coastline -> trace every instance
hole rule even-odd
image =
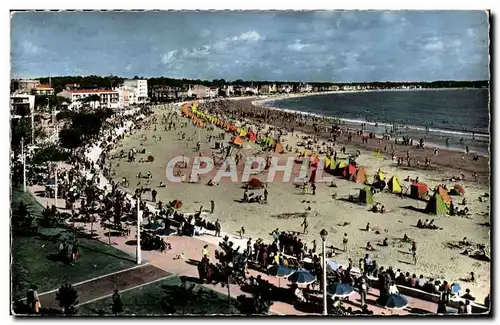
[[[473,172],[478,174],[478,179],[482,182],[486,181],[489,182],[490,164],[490,155],[481,155],[482,158],[480,163],[472,161],[472,153],[467,155],[462,151],[445,148],[440,148],[438,157],[434,155],[434,149],[428,146],[423,149],[417,149],[408,146],[396,145],[395,153],[396,157],[402,157],[406,155],[406,150],[412,150],[412,157],[423,163],[426,157],[430,157],[433,164],[443,168],[448,172],[452,170],[459,169],[467,172],[467,177],[471,180]],[[391,145],[395,141],[382,140],[380,133],[377,138],[381,139],[382,143],[376,143],[376,140],[369,143],[353,142],[348,142],[345,136],[341,136],[338,140],[341,144],[356,149],[362,149],[375,152],[385,145]],[[298,129],[303,132],[310,134],[314,134],[311,124]],[[329,138],[329,134],[325,133],[319,133],[320,137],[325,140]],[[387,151],[385,152],[381,150],[382,155],[391,158],[391,152]],[[266,107],[253,105],[254,108],[269,109]],[[462,156],[469,158],[462,160]],[[294,110],[292,114],[297,114]]]
[[[389,193],[377,193],[377,201],[385,205],[390,212],[385,215],[375,214],[368,209],[342,201],[350,194],[359,192],[360,184],[340,179],[335,179],[336,188],[330,188],[325,184],[319,184],[316,196],[305,195],[297,192],[292,183],[277,182],[269,183],[270,204],[259,205],[238,203],[242,194],[241,183],[225,182],[224,186],[206,187],[209,178],[202,178],[199,184],[185,183],[169,184],[164,188],[157,188],[159,182],[165,179],[165,162],[171,158],[172,152],[192,158],[197,155],[193,148],[194,140],[181,140],[178,135],[179,130],[163,131],[161,126],[157,131],[142,127],[140,122],[129,137],[121,141],[113,151],[135,147],[145,149],[147,154],[155,155],[154,162],[144,164],[127,162],[117,159],[109,159],[115,166],[113,179],[118,182],[122,176],[132,180],[138,172],[145,173],[150,170],[153,174],[151,186],[158,189],[158,198],[164,202],[179,198],[184,203],[181,212],[190,213],[208,205],[210,200],[216,201],[216,213],[206,216],[212,221],[217,217],[226,233],[235,234],[244,226],[246,230],[244,237],[267,239],[270,231],[274,229],[300,231],[302,220],[300,216],[309,204],[316,213],[310,217],[311,234],[301,234],[302,241],[309,243],[318,239],[316,231],[323,228],[330,233],[328,242],[336,246],[341,232],[348,233],[352,243],[347,252],[338,252],[335,262],[344,266],[348,257],[357,258],[366,252],[363,246],[368,241],[376,243],[385,236],[390,238],[392,248],[378,249],[374,256],[381,265],[399,268],[429,277],[457,281],[472,268],[476,261],[444,246],[447,241],[459,241],[465,236],[477,242],[489,244],[487,228],[478,226],[479,222],[489,222],[488,205],[476,201],[478,197],[490,189],[482,182],[473,182],[470,178],[460,183],[467,188],[467,200],[472,200],[470,209],[476,211],[474,218],[436,218],[437,224],[447,230],[440,232],[416,231],[414,227],[420,217],[435,217],[407,210],[404,206],[410,204],[422,209],[422,203],[411,199],[401,199]],[[363,149],[359,163],[367,168],[370,175],[380,168],[388,177],[398,173],[401,180],[409,174],[412,178],[416,176],[432,188],[439,183],[451,183],[443,180],[444,172],[435,167],[429,170],[410,169],[391,163],[390,159],[375,158],[367,149]],[[417,240],[423,259],[417,267],[409,267],[398,251],[399,239],[406,233]],[[206,153],[213,152],[213,144],[205,140],[207,135],[218,135],[222,130],[197,129],[190,122],[181,131],[187,134],[201,131],[201,152]],[[477,271],[482,281],[470,286],[481,298],[489,292],[489,264],[482,264]],[[244,106],[252,112],[251,98],[244,101],[234,101],[222,110],[230,115],[233,108]],[[368,222],[381,231],[381,235],[360,231]],[[287,135],[286,143],[295,147],[302,134],[295,136]],[[161,116],[167,111],[155,108],[155,116]],[[152,140],[153,134],[161,136],[164,140],[160,142]],[[213,241],[218,239],[209,234],[202,240]],[[349,226],[338,228],[346,221],[350,222]],[[333,193],[340,195],[338,199],[332,198]],[[355,144],[350,143],[347,147],[353,148]],[[436,247],[444,247],[436,253]],[[259,108],[264,113],[270,110]],[[450,172],[458,173],[453,167]],[[303,199],[312,201],[304,204]],[[291,152],[285,155],[296,156]],[[454,262],[450,262],[450,254]]]

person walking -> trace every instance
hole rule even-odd
[[[364,306],[367,299],[368,286],[364,278],[362,278],[359,285],[359,290],[361,302],[361,305]]]
[[[308,216],[304,217],[304,219],[301,225],[303,228],[303,234],[307,234],[308,232],[308,224],[309,226],[308,222],[307,217]]]
[[[417,249],[416,242],[414,241],[413,240],[412,245],[411,251],[413,256],[413,261],[416,266],[417,263],[417,257],[416,253]]]
[[[156,202],[156,199],[157,193],[156,189],[154,189],[151,191],[152,201],[152,202]]]
[[[215,235],[216,237],[220,237],[221,227],[221,225],[218,218],[215,223]]]
[[[343,242],[342,241],[344,253],[345,252],[347,251],[347,247],[348,239],[347,233],[344,233]]]
[[[314,182],[312,183],[311,184],[312,195],[315,195],[316,191],[316,186]]]
[[[202,257],[207,257],[208,259],[209,255],[208,245],[204,245],[202,251]]]
[[[211,206],[210,213],[213,214],[215,209],[215,203],[212,199],[210,202]]]
[[[264,201],[268,202],[267,201],[268,196],[268,192],[267,188],[264,188],[264,194],[263,192],[264,196]]]

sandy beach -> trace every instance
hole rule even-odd
[[[485,158],[472,162],[472,155],[462,160],[463,153],[441,150],[438,156],[433,156],[432,149],[412,150],[412,157],[423,162],[426,156],[432,156],[433,167],[429,169],[409,169],[392,161],[388,150],[380,157],[373,156],[373,151],[385,145],[376,141],[362,145],[359,136],[349,143],[343,137],[338,139],[337,152],[342,144],[346,146],[346,154],[339,154],[339,158],[347,157],[359,148],[361,155],[357,160],[358,164],[364,167],[370,180],[380,168],[389,178],[396,173],[403,185],[410,186],[410,181],[403,181],[408,175],[412,179],[417,177],[432,188],[439,184],[445,184],[451,187],[457,183],[463,186],[471,217],[428,215],[410,208],[425,208],[426,202],[399,196],[385,191],[374,196],[374,200],[383,204],[389,212],[382,214],[369,211],[369,206],[344,201],[351,195],[357,195],[363,185],[339,178],[334,178],[335,188],[323,183],[317,183],[316,195],[304,194],[290,182],[275,181],[268,184],[269,197],[267,204],[251,204],[238,202],[243,196],[242,183],[223,182],[218,186],[207,187],[208,177],[202,175],[199,183],[168,183],[166,176],[166,167],[171,158],[182,155],[191,158],[199,155],[195,150],[196,142],[200,140],[203,155],[209,156],[216,151],[214,147],[215,139],[208,143],[207,135],[217,137],[223,134],[224,142],[229,142],[231,135],[218,128],[197,128],[186,118],[180,116],[175,120],[176,129],[167,131],[161,121],[163,116],[172,111],[180,113],[180,106],[156,107],[154,114],[141,123],[146,126],[135,130],[118,144],[109,157],[123,150],[127,152],[132,148],[146,151],[137,158],[155,157],[153,162],[128,162],[126,158],[109,158],[115,181],[120,182],[124,176],[130,181],[129,190],[133,191],[140,185],[157,189],[158,199],[165,203],[176,199],[183,201],[182,212],[193,212],[203,206],[204,211],[210,209],[210,200],[215,201],[215,212],[209,219],[221,221],[223,231],[236,233],[244,226],[246,236],[254,239],[261,238],[269,243],[271,230],[277,229],[302,232],[301,224],[307,207],[312,208],[308,214],[309,232],[300,236],[310,247],[314,239],[320,247],[321,240],[318,232],[323,228],[328,231],[327,245],[337,247],[335,261],[345,264],[350,257],[355,265],[367,252],[364,247],[369,240],[376,249],[370,253],[380,266],[389,267],[428,278],[460,282],[463,288],[469,288],[480,303],[490,291],[490,263],[459,254],[463,251],[456,245],[466,236],[470,242],[490,245],[489,227],[482,224],[490,221],[489,211],[490,207],[489,198],[480,203],[478,198],[489,191],[489,159]],[[282,159],[296,156],[297,142],[312,130],[312,125],[295,126],[294,134],[289,133],[282,137],[282,143],[293,148],[290,152],[282,154],[271,154]],[[228,115],[237,110],[244,110],[264,113],[269,110],[251,104],[255,99],[228,101]],[[401,241],[405,234],[416,241],[418,246],[418,263],[414,266],[410,252],[411,244]],[[419,229],[416,225],[419,219],[433,219],[442,230]],[[240,151],[243,156],[264,155],[256,144],[246,146]],[[140,172],[145,175],[149,171],[153,176],[149,185],[143,179],[139,185],[136,175]],[[350,237],[346,253],[341,251],[344,232]],[[473,284],[462,281],[472,270],[477,277]],[[397,146],[394,150],[397,156],[406,155],[407,147]],[[465,181],[450,182],[448,178],[461,174],[465,175]],[[258,118],[249,117],[245,125],[262,124]],[[363,231],[368,221],[374,231]],[[378,246],[387,237],[389,246]],[[287,128],[285,124],[275,121],[278,128]],[[266,180],[266,172],[257,176],[262,180]],[[456,202],[462,201],[462,197],[453,197]],[[477,173],[477,180],[473,180],[472,173]],[[158,188],[161,181],[167,186]],[[144,194],[146,200],[151,198],[149,194]],[[185,139],[181,137],[180,132],[185,133]]]

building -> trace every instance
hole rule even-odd
[[[39,80],[29,79],[20,79],[16,80],[12,80],[11,85],[11,92],[14,93],[14,92],[19,93],[31,93],[31,89],[32,90],[37,87],[41,84]]]
[[[213,98],[218,97],[219,93],[219,88],[215,87],[210,87],[208,92],[208,96],[209,98]]]
[[[284,84],[282,85],[278,88],[278,90],[281,94],[282,93],[289,93],[293,92],[293,87],[291,85],[287,84]]]
[[[125,80],[123,84],[120,88],[128,91],[130,100],[129,103],[130,105],[143,104],[147,102],[148,98],[148,85],[147,80],[141,79],[128,79],[130,80]]]
[[[311,85],[307,84],[300,84],[298,88],[298,92],[304,93],[311,92],[313,88]]]
[[[14,115],[27,115],[31,114],[31,111],[34,110],[35,104],[35,97],[34,95],[24,94],[15,94],[10,96],[10,104],[11,114]]]
[[[77,90],[64,90],[56,95],[67,98],[71,100],[71,104],[67,107],[70,109],[78,109],[82,108],[86,104],[92,108],[109,108],[114,109],[119,108],[120,104],[120,96],[119,92],[115,90],[101,89],[81,89]],[[89,99],[85,100],[85,99],[91,96],[96,96],[96,100]]]
[[[227,97],[231,97],[234,96],[235,91],[233,86],[231,85],[226,85],[219,89],[219,95]]]
[[[208,87],[201,85],[195,85],[191,87],[191,91],[192,95],[195,95],[198,99],[211,97],[210,96],[211,92],[211,89]]]
[[[67,90],[71,90],[80,89],[81,87],[82,86],[78,83],[71,83],[69,84],[65,84],[65,89]]]
[[[269,85],[262,85],[259,90],[259,93],[262,94],[270,94],[275,93],[277,92],[277,88],[276,84],[273,84]]]
[[[54,95],[54,90],[51,85],[45,84],[40,84],[40,85],[36,87],[31,91],[33,91],[35,95],[47,95],[49,96]]]

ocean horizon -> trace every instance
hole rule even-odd
[[[453,150],[465,151],[467,145],[470,151],[482,155],[489,155],[490,132],[489,89],[455,89],[412,89],[396,91],[390,90],[339,92],[309,96],[267,100],[261,103],[265,107],[297,112],[335,119],[340,123],[357,127],[364,123],[366,132],[389,133],[398,138],[405,136],[418,140],[423,138],[428,146]]]

